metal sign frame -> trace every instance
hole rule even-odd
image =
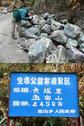
[[[8,126],[10,126],[10,118],[8,114],[7,125]],[[77,120],[77,126],[80,126],[80,117],[78,117]],[[75,73],[53,73],[55,74],[62,74],[60,75],[65,74],[77,74]],[[26,72],[29,73],[40,73],[38,74],[43,73],[45,74],[45,72]],[[11,72],[14,73],[26,73],[24,72]],[[50,74],[47,72],[46,72],[46,73]],[[50,73],[52,74],[53,72]]]

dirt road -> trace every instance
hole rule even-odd
[[[28,57],[27,53],[22,50],[19,48],[18,47],[18,40],[13,40],[11,37],[11,22],[12,18],[11,14],[7,14],[5,15],[0,15],[0,63],[28,63]],[[18,39],[20,39],[19,37]]]

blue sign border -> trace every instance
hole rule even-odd
[[[65,74],[66,76],[66,74],[69,75],[76,75],[77,78],[77,74],[75,73],[62,73],[48,72],[12,72],[10,75],[11,78],[12,76],[12,74],[41,74],[39,75],[43,74],[47,74],[50,75],[51,74],[55,75],[56,73],[56,75],[60,74],[61,75]],[[81,115],[79,114],[75,115],[77,116],[69,116],[71,115],[65,116],[58,116],[54,115],[56,116],[51,115],[47,116],[49,115],[45,116],[47,115],[41,115],[40,113],[40,116],[35,116],[35,113],[33,116],[32,114],[29,116],[26,115],[26,116],[21,115],[23,116],[20,115],[20,116],[15,115],[17,116],[14,116],[10,114],[10,109],[8,115],[11,117],[79,117]],[[78,78],[77,80],[77,89],[78,87]],[[10,91],[11,89],[11,80],[10,82]],[[79,108],[78,111],[79,113]],[[9,98],[10,99],[10,95]],[[10,93],[11,95],[11,92]],[[9,101],[10,101],[11,100],[9,100]],[[79,103],[79,100],[78,101]],[[10,104],[9,105],[10,107]]]

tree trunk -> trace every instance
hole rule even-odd
[[[71,119],[69,118],[67,118],[67,126],[71,126]]]
[[[82,126],[84,126],[84,116],[82,116]]]
[[[0,8],[1,6],[1,0],[0,1]]]
[[[46,0],[36,0],[33,7],[34,13],[35,13],[39,14],[37,13],[42,12],[45,10],[45,4]]]

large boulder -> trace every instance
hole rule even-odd
[[[21,22],[21,26],[27,28],[31,27],[33,25],[28,21],[22,20]]]
[[[39,32],[39,28],[33,27],[30,28],[26,30],[26,31],[32,34],[37,35],[38,35],[40,31]]]
[[[35,15],[34,14],[32,21],[33,24],[35,25],[39,24],[39,16]]]
[[[40,35],[41,39],[43,37],[48,37],[48,34],[46,33],[41,33]]]
[[[32,34],[28,32],[25,32],[24,35],[25,38],[28,39],[38,39],[37,35]]]
[[[81,44],[80,45],[80,49],[84,54],[84,43],[83,43]]]
[[[57,42],[64,44],[66,44],[67,40],[67,36],[65,35],[63,30],[55,30],[57,31],[52,32],[50,36],[51,39]]]
[[[46,58],[46,63],[57,63],[57,57],[55,53],[52,54],[47,57]]]
[[[52,40],[48,38],[44,37],[42,37],[42,38],[38,40],[33,44],[29,47],[29,53],[28,51],[29,61],[31,63],[43,63],[45,61],[47,54],[47,52],[48,54],[52,45]]]
[[[50,14],[47,12],[43,14],[42,13],[42,18],[43,16],[44,20],[48,21],[46,20],[50,19],[56,20],[56,15],[54,14]]]
[[[42,15],[45,20],[47,20],[49,16],[49,13],[45,13]]]
[[[51,31],[51,26],[47,24],[46,24],[41,28],[41,32],[44,33],[48,33],[48,35]]]
[[[56,20],[51,20],[51,29],[52,31],[59,30],[61,27],[62,26],[64,25],[60,23],[55,21]]]
[[[84,35],[81,31],[81,33],[78,40],[79,41],[79,45],[83,43],[84,43]]]
[[[46,23],[46,21],[42,18],[44,17],[40,17],[39,24],[42,28]]]
[[[78,45],[78,41],[74,39],[69,38],[66,44],[66,48],[77,47]]]
[[[68,63],[69,58],[68,60],[67,50],[61,45],[59,45],[54,53],[50,55],[46,58],[46,63]]]
[[[78,26],[68,23],[69,24],[65,25],[64,32],[67,36],[74,39],[80,35],[81,31],[81,30]]]
[[[55,44],[52,44],[52,45],[48,54],[49,55],[53,54],[54,53],[55,53],[57,48]]]
[[[54,14],[50,14],[48,17],[48,19],[51,19],[56,20],[56,15]]]
[[[32,45],[34,42],[35,44],[35,39],[23,39],[23,37],[20,41],[18,46],[22,49],[26,51],[28,51],[28,50],[31,44]]]
[[[84,61],[84,53],[83,53],[74,47],[71,47],[67,52],[70,59],[70,63],[71,62],[83,63]]]
[[[67,19],[64,19],[60,20],[60,23],[65,24],[69,23],[68,22],[68,20]]]
[[[28,29],[25,29],[25,33],[24,33],[26,38],[33,38],[37,39],[38,37],[36,36],[38,36],[40,32],[39,28],[35,27],[32,27]]]

